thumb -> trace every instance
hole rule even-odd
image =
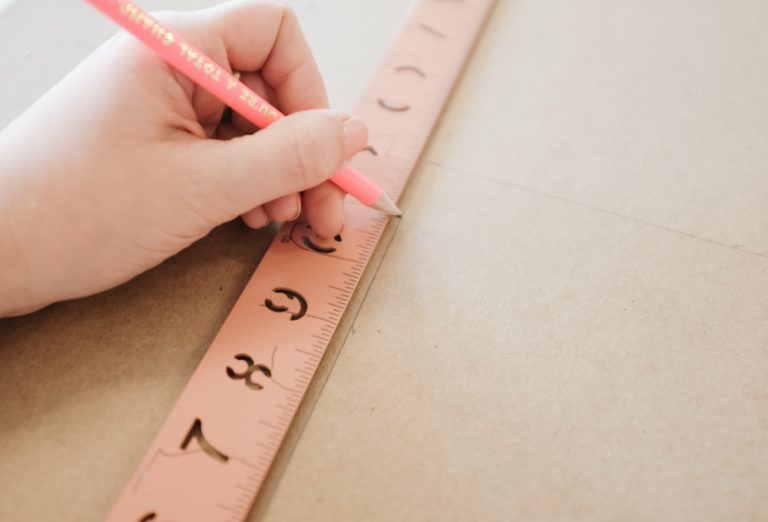
[[[292,114],[255,133],[226,141],[204,140],[198,153],[189,158],[195,162],[194,170],[205,169],[202,176],[206,194],[203,200],[215,206],[219,221],[231,219],[264,203],[289,194],[302,191],[318,185],[342,169],[343,164],[365,147],[368,137],[367,127],[363,121],[348,114],[329,110],[312,110]]]

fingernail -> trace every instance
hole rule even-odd
[[[345,150],[347,159],[351,159],[356,154],[366,146],[368,138],[368,128],[364,121],[357,117],[353,116],[344,123],[344,132]]]
[[[300,197],[297,195],[295,199],[295,203],[296,209],[294,215],[287,221],[294,221],[299,218],[299,217],[301,213],[301,208]]]

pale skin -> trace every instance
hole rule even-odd
[[[343,193],[327,180],[367,144],[366,124],[351,115],[329,110],[323,81],[293,13],[280,4],[240,0],[195,13],[163,13],[156,16],[190,40],[217,62],[243,74],[241,80],[289,116],[260,132],[238,115],[223,119],[224,105],[168,66],[128,35],[119,35],[100,48],[0,134],[0,317],[30,312],[57,301],[89,295],[123,283],[172,256],[223,223],[239,216],[252,229],[297,218],[301,212],[319,236],[332,237],[344,226]]]

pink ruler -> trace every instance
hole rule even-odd
[[[246,517],[335,330],[387,223],[387,217],[348,199],[345,236],[321,241],[305,223],[288,223],[282,227],[110,514],[110,521],[240,521]],[[371,130],[370,146],[354,160],[353,165],[383,187],[397,200],[426,143],[494,0],[419,0],[412,9],[400,33],[353,111],[367,122]]]

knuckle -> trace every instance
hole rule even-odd
[[[275,7],[279,10],[283,19],[294,20],[296,19],[296,14],[293,6],[286,2],[281,0],[275,1]]]
[[[278,0],[234,0],[236,1],[226,2],[221,6],[227,12],[236,14],[237,16],[246,15],[244,16],[262,17],[266,14],[276,14],[280,16],[285,16],[285,13],[292,10],[291,6],[286,1]]]
[[[315,126],[306,126],[302,132],[295,132],[294,137],[297,152],[296,157],[296,164],[297,172],[304,187],[316,184],[318,176],[323,173],[326,153],[323,136]]]
[[[216,168],[211,168],[211,161],[187,161],[188,169],[185,175],[185,185],[191,189],[193,196],[192,200],[196,203],[200,211],[210,216],[221,216],[226,215],[230,208],[235,208],[241,194],[234,188],[240,185],[237,181],[238,171],[237,166],[231,154],[225,154],[220,152],[221,147],[219,143],[210,143],[206,152],[212,156],[216,157]],[[215,171],[221,172],[225,174],[219,177],[210,174]],[[227,179],[223,184],[222,179]]]
[[[278,17],[284,20],[287,19],[296,19],[295,9],[286,1],[282,0],[269,0],[265,2],[262,0],[244,0],[250,4],[262,9],[265,7],[271,8]]]

